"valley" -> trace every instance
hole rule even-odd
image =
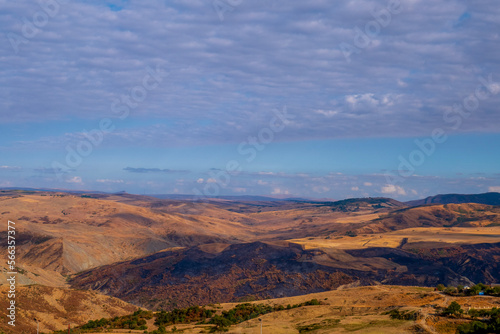
[[[98,310],[91,314],[120,314],[140,307],[151,310],[169,310],[197,305],[212,305],[298,298],[319,294],[331,294],[336,304],[341,293],[350,289],[370,289],[390,291],[392,286],[434,287],[438,284],[470,286],[480,282],[491,284],[500,284],[500,205],[485,204],[484,198],[491,202],[494,195],[470,197],[471,202],[467,202],[467,195],[436,197],[431,204],[414,205],[387,198],[365,198],[328,202],[299,199],[281,200],[234,198],[215,198],[200,202],[174,198],[160,198],[126,194],[82,193],[15,190],[2,190],[0,194],[0,217],[16,221],[18,281],[24,294],[33,289],[47,289],[42,294],[80,294],[78,299],[111,298],[103,304],[118,300],[123,304],[111,313]],[[302,326],[297,322],[300,308],[284,312],[275,323],[294,323],[286,328]],[[56,321],[47,321],[46,330],[57,330],[70,316],[62,311],[66,306],[55,306],[61,313]],[[387,316],[377,312],[361,315],[370,321],[385,323]],[[334,318],[332,332],[342,332],[350,320]],[[411,332],[412,325],[401,323],[394,332]],[[71,320],[78,324],[93,318],[90,313]],[[26,307],[24,317],[30,317],[38,311]],[[8,272],[4,263],[0,274],[4,283]],[[367,307],[375,308],[376,301],[367,297]],[[0,232],[6,238],[6,223]],[[26,328],[33,328],[33,322],[27,321]],[[240,333],[252,332],[241,327]],[[404,301],[411,307],[419,305]]]

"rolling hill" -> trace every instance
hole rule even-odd
[[[111,318],[117,316],[122,316],[136,311],[138,307],[112,297],[102,295],[95,292],[51,287],[36,285],[18,286],[16,289],[16,305],[17,307],[15,327],[9,326],[4,312],[2,312],[2,320],[0,323],[0,330],[8,334],[15,334],[36,332],[37,324],[36,319],[38,319],[41,332],[46,332],[67,328],[69,323],[73,327],[78,324],[82,324],[88,321],[88,319]],[[7,290],[10,290],[5,286],[0,286],[0,306],[2,310],[6,310],[9,302]]]
[[[424,199],[406,202],[407,205],[412,206],[417,206],[429,204],[452,204],[473,203],[491,205],[500,205],[500,193],[494,192],[488,192],[490,193],[476,194],[444,194],[433,196],[428,197]]]

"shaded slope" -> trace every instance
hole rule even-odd
[[[95,289],[137,304],[158,308],[165,308],[239,300],[250,298],[263,298],[284,296],[329,290],[352,281],[351,277],[330,267],[319,265],[302,257],[312,254],[295,245],[284,247],[257,242],[256,243],[231,245],[219,253],[206,252],[197,247],[181,250],[162,252],[140,259],[103,267],[77,275],[72,281],[72,285],[79,288]]]
[[[494,192],[478,194],[442,194],[428,197],[424,199],[406,202],[407,205],[412,206],[417,206],[429,204],[453,204],[470,203],[474,203],[490,205],[500,205],[500,193]]]
[[[275,298],[329,290],[348,283],[367,285],[378,283],[387,284],[434,286],[438,283],[470,284],[472,280],[478,282],[496,283],[498,279],[493,273],[498,272],[499,268],[495,259],[500,250],[499,244],[460,246],[455,246],[434,250],[442,256],[433,256],[411,248],[409,244],[402,245],[401,249],[389,248],[375,248],[345,251],[314,249],[306,250],[294,244],[282,245],[255,242],[247,244],[230,245],[219,252],[205,252],[198,247],[173,251],[161,252],[144,258],[99,268],[78,275],[70,282],[75,288],[96,289],[102,292],[145,307],[170,309],[189,305],[244,300],[250,298]]]

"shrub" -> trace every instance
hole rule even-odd
[[[457,316],[463,313],[463,310],[462,310],[460,305],[455,301],[453,301],[448,307],[443,310],[442,315],[449,316]]]

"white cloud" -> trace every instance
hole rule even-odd
[[[96,182],[101,183],[115,184],[119,184],[124,183],[124,180],[120,180],[104,179],[100,179],[96,180]]]
[[[398,86],[402,87],[406,87],[409,85],[400,79],[397,80]]]
[[[285,189],[278,188],[274,188],[271,194],[274,195],[288,195],[289,193],[289,191]]]
[[[364,182],[364,186],[369,187],[373,186],[374,185],[370,182]]]
[[[374,97],[375,95],[371,93],[364,93],[366,94],[346,95],[345,100],[352,109],[356,109],[359,105],[365,105],[369,106],[374,107],[379,105],[379,100]]]
[[[406,192],[402,187],[394,185],[386,185],[381,188],[381,193],[386,194],[393,194],[405,196],[406,194]]]
[[[21,167],[13,166],[0,166],[0,170],[16,171],[20,171],[22,169]]]
[[[201,184],[205,181],[204,180],[203,178],[199,178],[196,182],[200,184]]]
[[[327,110],[317,109],[319,110],[314,110],[313,112],[327,117],[331,117],[336,115],[340,112],[336,110]]]
[[[488,188],[488,191],[491,192],[499,192],[500,194],[500,186],[492,186]]]
[[[278,174],[277,173],[271,172],[265,172],[261,171],[261,172],[256,173],[259,175],[273,176]]]
[[[83,183],[82,178],[78,176],[75,176],[65,181],[68,183],[78,184],[83,185]]]
[[[257,183],[259,185],[266,185],[269,183],[267,182],[262,180],[258,180]]]
[[[351,190],[354,191],[359,191],[359,187],[352,187]]]

